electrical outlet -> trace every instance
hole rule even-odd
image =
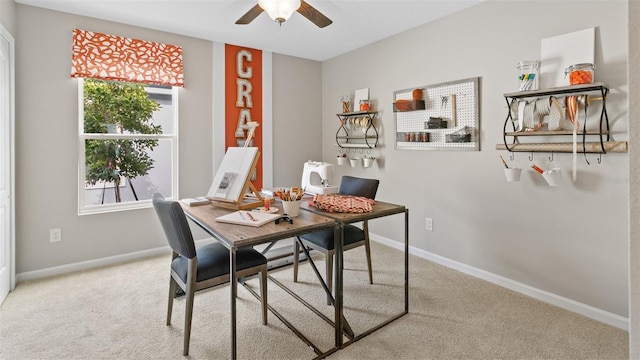
[[[61,237],[61,229],[59,228],[53,228],[55,229],[50,229],[50,243],[59,242],[62,240]]]
[[[426,230],[431,231],[433,231],[433,219],[428,217],[426,219]]]

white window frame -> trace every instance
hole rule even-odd
[[[171,139],[171,194],[162,194],[169,199],[178,199],[178,127],[179,123],[178,118],[178,87],[164,88],[150,86],[146,88],[147,92],[158,94],[167,94],[172,96],[173,122],[173,133],[169,134],[97,134],[84,133],[84,79],[78,77],[78,102],[79,106],[78,143],[78,215],[83,215],[105,213],[146,208],[152,207],[151,199],[118,203],[85,206],[85,176],[86,172],[85,159],[85,140],[90,139]]]

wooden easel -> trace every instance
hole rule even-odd
[[[233,210],[244,210],[258,207],[263,205],[264,199],[260,193],[251,182],[251,177],[255,172],[260,156],[260,151],[257,151],[252,163],[250,170],[245,180],[243,188],[238,198],[234,201],[230,201],[226,199],[220,199],[214,198],[210,199],[212,205]],[[244,147],[249,147],[250,140],[253,138],[255,132],[255,128],[260,125],[256,122],[250,122],[246,124],[250,128],[245,142]],[[256,199],[253,198],[254,195]]]

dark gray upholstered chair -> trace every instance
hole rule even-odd
[[[329,289],[332,289],[334,246],[334,231],[332,228],[318,231],[298,236],[304,245],[321,253],[326,257],[326,282]],[[369,235],[368,230],[368,222],[364,221],[361,229],[351,224],[344,225],[344,233],[343,250],[346,251],[364,245],[365,249],[370,283],[373,284]],[[358,196],[374,199],[379,185],[379,180],[375,179],[368,179],[349,176],[342,176],[338,194]],[[295,244],[294,267],[294,282],[297,282],[298,269],[300,246],[296,240]]]
[[[170,326],[174,296],[178,287],[184,291],[186,296],[183,355],[188,355],[194,297],[196,291],[223,283],[229,282],[229,250],[217,242],[196,248],[185,214],[180,204],[176,201],[165,200],[161,194],[157,193],[153,197],[153,205],[168,241],[173,251],[171,266],[167,318],[166,324]],[[267,260],[261,253],[252,249],[237,249],[237,278],[261,273],[260,287],[262,307],[262,319],[263,325],[267,325]]]

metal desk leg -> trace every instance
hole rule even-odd
[[[335,273],[335,280],[334,284],[335,288],[334,295],[335,293],[335,345],[338,349],[342,347],[343,343],[343,263],[343,246],[344,224],[338,223],[334,230],[335,259],[336,257],[334,275]]]
[[[306,246],[304,245],[299,237],[295,237],[296,241],[300,247],[303,251],[309,264],[314,272],[319,282],[326,294],[327,298],[329,304],[335,307],[336,303],[335,299],[325,281],[316,266]],[[306,306],[311,310],[315,312],[318,316],[323,317],[322,313],[319,312],[294,293],[284,287],[275,279],[270,279],[275,283],[282,287],[291,295]],[[350,326],[343,314],[342,319],[344,330],[347,336],[352,340],[354,336],[354,333]],[[329,321],[332,325],[336,326],[334,322]]]
[[[405,230],[404,243],[405,241],[404,248],[404,265],[405,279],[404,290],[405,302],[404,309],[407,314],[409,310],[409,211],[407,208],[405,211]]]
[[[236,248],[232,247],[229,251],[230,261],[230,292],[231,300],[230,302],[231,320],[231,359],[237,359],[236,348],[236,301],[237,293],[236,270]]]

